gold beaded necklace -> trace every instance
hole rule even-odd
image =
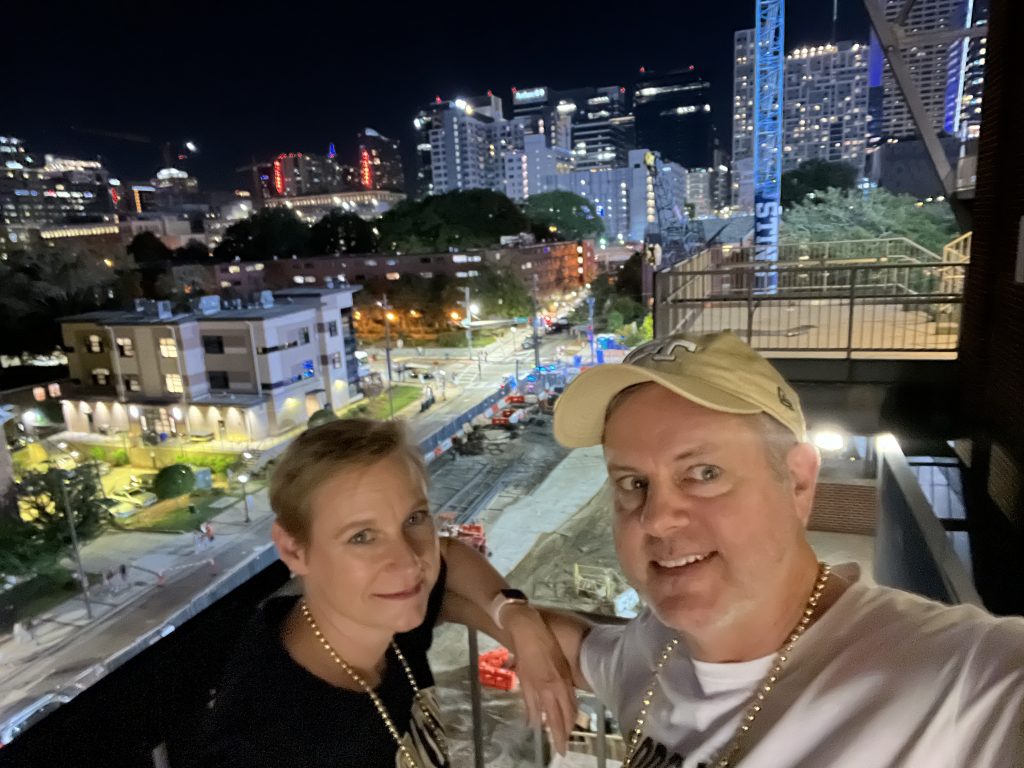
[[[404,743],[383,703],[368,683],[346,662],[337,653],[324,636],[308,608],[307,602],[303,599],[300,604],[302,613],[317,639],[333,660],[369,697],[385,726],[396,743],[407,768],[419,768],[413,756]],[[448,744],[441,723],[437,721],[425,703],[412,671],[398,645],[392,639],[391,646],[403,669],[413,691],[414,697],[424,717],[424,722],[441,750],[446,765],[450,762]]]
[[[732,738],[720,755],[707,764],[713,768],[726,768],[735,764],[733,760],[741,748],[743,738],[749,731],[788,661],[793,648],[811,622],[831,574],[831,567],[825,563],[819,563],[818,577],[798,623],[776,655],[771,670],[757,688]],[[665,665],[680,641],[676,636],[664,648],[655,667],[651,683],[641,700],[641,709],[630,737],[623,768],[631,768],[634,755],[640,739],[661,670]]]

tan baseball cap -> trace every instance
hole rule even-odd
[[[796,392],[769,362],[731,332],[725,331],[707,335],[676,334],[641,345],[630,352],[621,364],[606,364],[584,371],[571,382],[557,402],[554,413],[554,434],[559,443],[572,448],[601,444],[607,408],[615,395],[633,385],[650,382],[657,383],[693,402],[716,411],[741,414],[766,413],[785,426],[800,440],[805,440],[806,425]]]

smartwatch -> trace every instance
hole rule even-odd
[[[500,615],[503,608],[510,604],[518,604],[527,605],[529,601],[525,593],[520,590],[511,588],[508,588],[500,590],[491,603],[488,612],[491,619],[499,629],[504,629],[500,619]]]

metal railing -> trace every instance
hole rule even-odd
[[[734,263],[721,263],[712,269],[688,262],[689,269],[676,269],[656,274],[655,334],[659,336],[685,331],[705,333],[729,329],[744,337],[755,349],[770,352],[828,352],[850,357],[857,353],[886,353],[952,352],[957,350],[966,263],[944,263],[936,257],[925,264],[880,256],[865,264],[860,259],[769,263],[748,261],[745,247]],[[709,261],[733,260],[723,252],[722,258],[704,257]],[[774,283],[776,287],[770,292],[762,287]]]
[[[947,531],[959,527],[946,524],[937,517],[913,468],[894,438],[881,438],[878,445],[878,465],[879,515],[876,535],[875,576],[879,583],[914,592],[945,603],[967,603],[981,606],[982,602],[967,568],[957,554]]]
[[[656,287],[657,300],[656,331],[658,335],[681,331],[710,332],[729,328],[743,336],[756,349],[773,351],[836,351],[846,353],[884,351],[956,351],[962,292],[954,287],[961,282],[967,265],[960,264],[943,267],[928,265],[878,264],[858,266],[827,266],[740,264],[718,269],[660,275]],[[778,287],[772,294],[760,289],[766,275],[773,275]]]

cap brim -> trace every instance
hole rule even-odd
[[[606,364],[584,371],[571,382],[556,403],[553,420],[553,431],[558,442],[571,449],[601,444],[607,409],[614,396],[632,385],[654,382],[697,404],[721,412],[744,414],[759,414],[763,409],[701,380],[683,375],[664,376],[650,369],[629,364]]]

